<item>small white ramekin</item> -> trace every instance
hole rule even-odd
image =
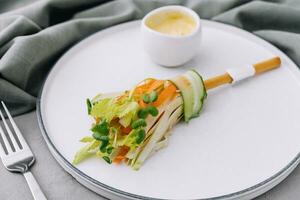
[[[161,65],[169,67],[174,67],[182,65],[194,58],[199,51],[201,40],[202,33],[201,29],[202,29],[201,25],[200,18],[197,13],[190,9],[186,7],[182,6],[166,6],[154,10],[147,14],[142,20],[141,29],[143,44],[146,51],[154,62]],[[165,34],[154,30],[147,26],[146,21],[149,17],[167,11],[167,12],[174,11],[178,11],[183,12],[191,17],[195,20],[196,24],[194,31],[187,35],[183,36],[177,36]]]

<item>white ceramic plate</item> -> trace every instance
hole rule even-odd
[[[300,132],[299,114],[300,110],[300,74],[298,68],[291,60],[275,47],[253,35],[242,30],[227,25],[203,20],[203,42],[198,57],[183,68],[164,68],[156,65],[147,57],[141,45],[140,34],[140,21],[122,24],[97,33],[81,42],[65,54],[57,63],[46,80],[38,106],[39,120],[44,137],[53,155],[66,170],[87,187],[109,198],[172,199],[204,199],[209,198],[236,199],[247,199],[252,198],[273,187],[289,174],[299,162]],[[101,92],[121,91],[131,87],[146,77],[168,78],[194,67],[205,78],[222,73],[228,67],[238,67],[267,59],[275,55],[280,56],[283,63],[281,68],[231,86],[226,86],[210,91],[201,116],[187,124],[182,122],[175,127],[168,147],[160,151],[148,160],[138,172],[126,166],[109,165],[99,159],[93,158],[75,167],[70,164],[76,151],[83,145],[78,140],[89,133],[91,122],[86,112],[85,99]]]

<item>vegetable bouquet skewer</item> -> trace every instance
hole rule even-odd
[[[226,70],[228,72],[204,81],[199,73],[193,70],[188,71],[185,73],[169,80],[161,80],[150,78],[144,80],[131,90],[118,93],[102,94],[98,95],[92,99],[87,99],[88,114],[94,119],[91,130],[92,135],[82,138],[80,142],[87,143],[76,154],[72,164],[77,164],[90,156],[95,155],[102,158],[108,163],[125,163],[131,166],[133,169],[138,170],[147,158],[160,149],[166,146],[173,126],[183,118],[186,122],[199,115],[207,95],[206,91],[224,84],[232,83],[272,69],[280,66],[280,60],[277,56],[273,58],[250,66]]]

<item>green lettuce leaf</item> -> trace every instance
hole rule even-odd
[[[119,112],[118,116],[120,119],[120,124],[124,127],[128,127],[131,123],[134,118],[136,118],[137,113],[139,109],[139,104],[133,101],[131,102],[125,103],[120,110],[120,114]]]
[[[94,138],[89,136],[87,136],[83,137],[80,141],[80,142],[85,143],[93,142],[94,140]]]
[[[120,123],[125,127],[129,126],[133,118],[135,118],[139,109],[139,106],[137,102],[128,99],[121,102],[119,102],[114,98],[105,98],[96,103],[91,110],[91,116],[95,117],[99,117],[106,120],[108,123],[115,117],[121,118],[120,119]]]
[[[113,118],[115,114],[116,110],[116,106],[115,101],[113,98],[105,98],[96,103],[91,110],[91,116],[98,118],[102,118],[106,119],[107,122],[110,122]]]
[[[95,149],[98,149],[100,142],[94,139],[89,143],[85,146],[80,149],[76,154],[72,162],[72,164],[76,165],[77,164],[81,162],[83,160],[90,157],[90,156],[95,155]],[[86,141],[86,137],[81,140]]]

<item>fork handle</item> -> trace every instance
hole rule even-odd
[[[26,171],[28,172],[23,173],[24,176],[30,189],[32,194],[34,198],[34,200],[47,200],[39,185],[33,175],[30,171]]]

